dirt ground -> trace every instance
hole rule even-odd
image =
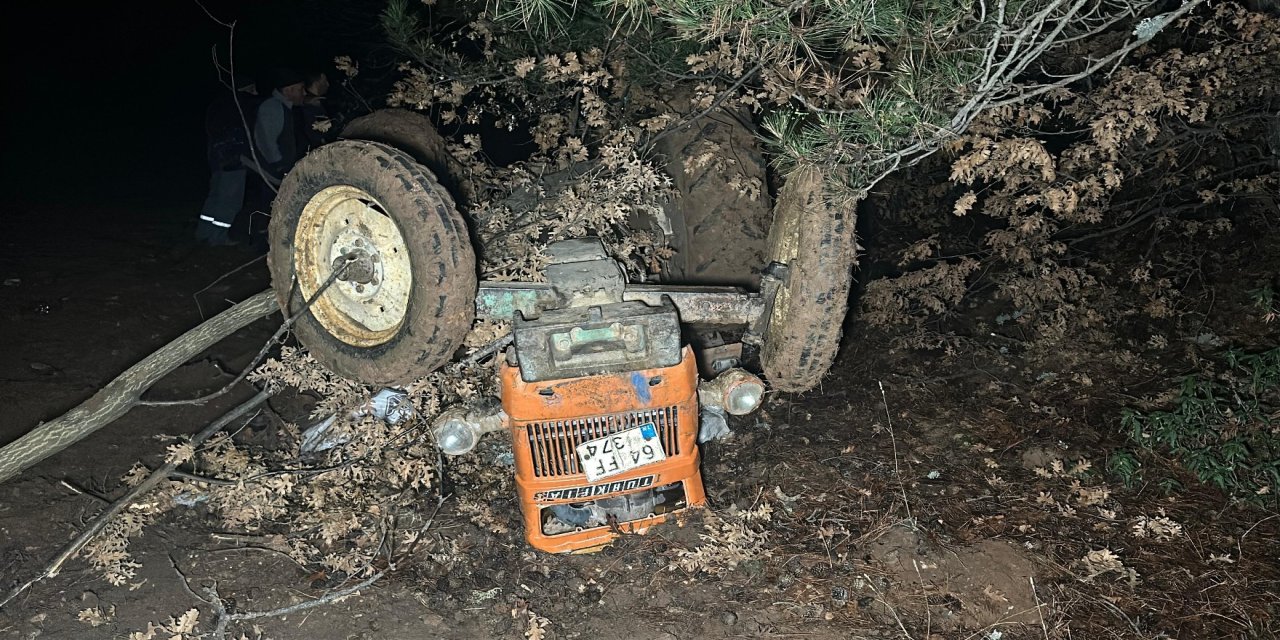
[[[597,555],[562,557],[532,552],[521,539],[514,497],[490,505],[502,527],[479,527],[446,500],[435,515],[430,544],[465,549],[467,562],[449,566],[422,557],[348,599],[294,615],[233,623],[228,636],[254,638],[590,638],[594,639],[777,638],[885,638],[1005,640],[1019,638],[1269,638],[1280,614],[1280,514],[1260,508],[1231,506],[1219,493],[1195,488],[1170,496],[1149,484],[1126,488],[1103,472],[1108,453],[1120,443],[1115,410],[1127,400],[1155,392],[1176,372],[1152,358],[1125,360],[1117,350],[1087,349],[1053,358],[1021,353],[1004,342],[976,340],[948,357],[889,350],[886,337],[853,323],[843,355],[821,390],[798,396],[772,395],[762,413],[734,425],[734,436],[704,447],[704,481],[714,511],[623,540]],[[73,406],[132,363],[207,316],[267,286],[265,265],[259,260],[215,285],[216,278],[254,258],[243,250],[194,248],[185,241],[190,208],[140,205],[128,213],[100,210],[86,219],[116,215],[112,230],[56,235],[13,226],[0,256],[0,397],[0,444]],[[202,615],[191,637],[212,637],[212,609],[192,592],[215,584],[228,611],[261,611],[312,599],[348,584],[299,565],[261,540],[222,530],[200,508],[177,509],[142,534],[132,548],[141,566],[135,584],[112,587],[77,559],[0,611],[0,634],[8,638],[123,638],[196,608]],[[0,590],[30,578],[107,503],[122,493],[119,477],[137,461],[156,466],[165,448],[157,434],[193,433],[251,392],[247,386],[205,407],[140,409],[0,487]],[[180,369],[156,387],[156,396],[187,397],[220,387],[246,362],[276,325],[263,320]],[[1230,331],[1263,342],[1275,338],[1262,324],[1235,324]],[[1177,534],[1147,534],[1143,519],[1166,518],[1180,526]],[[298,409],[284,397],[272,409],[286,415]],[[437,505],[425,501],[420,516],[430,517]]]

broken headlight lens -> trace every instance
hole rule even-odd
[[[432,431],[437,444],[443,453],[453,456],[465,454],[473,449],[479,441],[480,433],[478,425],[474,425],[456,413],[447,412],[438,418],[433,426]]]
[[[752,380],[744,380],[730,387],[726,393],[724,410],[728,413],[734,415],[744,415],[750,413],[760,406],[764,393],[764,385],[752,376]]]

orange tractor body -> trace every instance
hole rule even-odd
[[[676,511],[705,504],[697,444],[698,422],[698,376],[692,349],[684,347],[680,363],[670,367],[533,382],[522,381],[518,367],[503,363],[501,370],[502,407],[509,419],[516,472],[516,483],[528,542],[535,548],[555,553],[592,551],[608,543],[622,533],[640,533]],[[584,443],[604,440],[628,430],[651,428],[666,458],[590,482],[578,450]],[[597,472],[609,473],[604,460],[596,460]]]
[[[715,291],[628,287],[620,266],[610,258],[599,241],[575,240],[554,244],[545,284],[486,285],[478,297],[479,316],[512,319],[512,343],[499,363],[500,399],[449,409],[437,417],[433,430],[438,445],[449,456],[471,451],[483,433],[504,430],[511,434],[516,486],[527,540],[536,549],[557,553],[587,552],[600,548],[625,533],[640,533],[680,511],[707,503],[699,466],[699,443],[727,432],[727,414],[742,415],[755,409],[763,398],[763,382],[733,365],[737,360],[716,360],[700,374],[694,351],[686,342],[682,318],[758,317],[755,298]]]

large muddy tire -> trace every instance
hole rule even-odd
[[[276,294],[286,314],[301,314],[295,326],[297,336],[315,358],[335,372],[367,384],[397,386],[412,382],[449,362],[472,325],[477,284],[475,261],[466,226],[452,199],[430,172],[405,153],[382,144],[358,141],[341,141],[320,147],[301,160],[285,178],[272,207],[269,265]],[[345,264],[342,275],[316,296],[337,268]],[[316,300],[304,312],[305,300]]]
[[[766,168],[759,140],[746,114],[734,114],[721,109],[667,136],[657,144],[679,196],[666,210],[672,233],[671,241],[676,253],[666,266],[664,279],[670,282],[693,284],[738,285],[754,289],[759,284],[759,272],[765,265],[766,241],[771,216],[766,181]]]
[[[856,208],[851,204],[831,203],[821,169],[804,166],[791,174],[778,194],[769,241],[771,260],[787,265],[787,275],[776,296],[760,355],[763,370],[774,389],[791,392],[807,391],[817,386],[830,368],[838,351],[843,323],[846,315],[856,253]]]
[[[446,140],[438,133],[430,119],[421,113],[403,109],[382,109],[354,119],[345,126],[340,135],[341,139],[370,141],[384,143],[408,154],[416,161],[430,170],[438,180],[463,208],[474,202],[474,191],[466,169],[448,150]]]

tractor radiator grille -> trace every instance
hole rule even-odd
[[[679,454],[678,421],[678,409],[673,407],[606,416],[598,416],[529,423],[524,425],[527,435],[532,457],[532,468],[536,477],[549,477],[582,474],[576,450],[578,444],[649,423],[655,424],[666,455],[672,457]]]

